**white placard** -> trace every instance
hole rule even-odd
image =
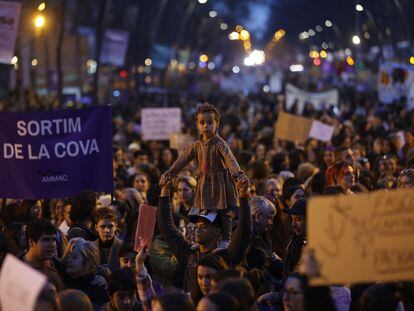
[[[311,138],[317,139],[322,141],[327,142],[331,140],[334,131],[334,127],[323,123],[319,121],[314,120],[312,123],[309,135],[310,139]]]
[[[142,113],[141,117],[142,123],[142,130],[143,140],[170,140],[170,133],[179,133],[181,125],[181,108],[146,108],[142,109]]]
[[[12,59],[14,55],[15,44],[19,23],[19,19],[21,7],[21,3],[2,1],[0,1],[0,63],[10,64]]]
[[[0,298],[1,310],[11,310],[28,311],[34,309],[38,296],[47,281],[46,276],[24,263],[12,255],[8,254],[5,259],[0,274]]]

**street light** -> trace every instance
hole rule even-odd
[[[213,10],[209,12],[209,16],[212,18],[215,18],[217,16],[217,12]]]
[[[35,17],[34,22],[35,27],[40,29],[44,27],[45,23],[45,17],[41,14],[40,14]]]
[[[359,12],[362,12],[364,9],[362,5],[361,4],[357,4],[356,6],[356,10]]]
[[[238,40],[240,36],[238,32],[234,31],[229,34],[229,39],[232,40]]]
[[[38,11],[42,11],[45,10],[46,6],[45,2],[41,2],[43,3],[39,4],[38,9]]]
[[[332,27],[333,25],[333,24],[330,20],[326,20],[325,22],[325,26],[328,27]]]
[[[358,35],[354,35],[352,38],[352,41],[354,45],[358,45],[362,42],[361,41]]]
[[[199,0],[197,1],[201,4],[203,4],[207,3],[208,0]]]

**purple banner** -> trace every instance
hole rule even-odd
[[[113,192],[112,133],[111,107],[103,106],[77,110],[70,110],[47,112],[21,113],[6,112],[0,114],[0,198],[54,198],[71,196],[83,190],[90,190],[106,192]]]

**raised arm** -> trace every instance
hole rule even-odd
[[[140,245],[137,251],[137,254],[135,260],[135,274],[137,285],[137,291],[144,311],[151,311],[151,301],[155,294],[151,277],[148,273],[144,263],[145,260],[148,256],[148,250],[146,246]]]
[[[161,187],[161,195],[159,200],[158,217],[158,225],[160,233],[162,237],[167,243],[179,261],[185,264],[186,262],[186,254],[191,248],[191,244],[184,239],[175,225],[173,221],[172,214],[172,210],[170,206],[170,199],[169,195],[170,187],[171,183],[169,182]]]
[[[244,183],[240,182],[238,184],[240,195],[239,219],[237,228],[232,238],[231,243],[229,247],[229,254],[234,265],[238,264],[242,261],[248,247],[250,243],[252,231],[252,227],[251,212],[248,200],[248,187]]]

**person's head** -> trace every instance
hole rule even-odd
[[[175,187],[177,194],[178,199],[180,203],[184,203],[185,202],[189,203],[192,202],[197,184],[197,183],[196,179],[190,176],[180,176],[176,179],[175,183]]]
[[[266,157],[266,146],[263,144],[258,144],[256,148],[256,158],[259,159],[265,159]]]
[[[18,212],[19,220],[22,222],[28,222],[35,219],[39,219],[42,218],[43,208],[43,206],[42,201],[38,200],[24,200],[20,206],[19,205]]]
[[[197,270],[197,280],[199,288],[203,295],[208,295],[212,287],[212,278],[220,271],[222,271],[228,268],[228,266],[224,260],[220,256],[214,255],[207,255],[200,259],[198,263]]]
[[[333,148],[326,148],[324,151],[323,156],[323,160],[326,166],[327,167],[334,163],[335,161],[335,156]]]
[[[197,306],[196,310],[199,311],[239,311],[239,306],[237,301],[234,297],[229,294],[222,292],[214,293],[208,295],[201,299]]]
[[[45,310],[54,311],[59,311],[61,310],[59,301],[58,300],[56,288],[52,283],[48,282],[47,282],[42,289],[37,298],[36,303],[33,310],[36,311],[41,311]]]
[[[136,292],[137,286],[135,276],[132,270],[127,268],[121,268],[113,271],[109,279],[107,292],[109,293],[111,303],[114,309],[118,311],[126,311],[133,310],[137,303],[137,296]]]
[[[188,295],[180,291],[175,291],[173,292],[168,292],[159,296],[153,298],[151,305],[152,307],[152,311],[178,311],[176,310],[185,311],[194,311],[195,309],[194,303]]]
[[[115,236],[116,224],[116,216],[113,210],[107,207],[103,207],[96,210],[95,216],[95,229],[99,235],[99,239],[103,242],[108,242],[112,240]]]
[[[398,188],[410,188],[414,187],[414,169],[410,168],[408,169],[406,169],[402,170],[398,178]]]
[[[212,105],[206,103],[198,107],[195,117],[196,117],[196,123],[197,129],[200,135],[205,135],[208,139],[216,134],[219,127],[220,121],[220,114],[216,107]]]
[[[301,277],[298,273],[294,273],[288,277],[285,283],[283,291],[283,301],[284,311],[300,311],[305,310],[304,288],[302,275]]]
[[[266,182],[265,190],[266,194],[270,194],[274,197],[281,194],[281,187],[282,181],[281,183],[280,179],[272,178],[270,180],[269,178]]]
[[[120,262],[120,268],[133,268],[135,264],[136,251],[135,253],[133,246],[133,245],[134,244],[127,242],[121,245],[119,249],[118,255]]]
[[[63,213],[64,219],[69,227],[72,226],[73,223],[70,217],[71,208],[72,206],[71,202],[67,201],[63,208]]]
[[[65,271],[68,276],[72,278],[76,278],[85,275],[96,272],[98,268],[100,260],[98,248],[91,242],[87,241],[81,238],[74,238],[69,241],[68,247],[67,245],[63,256],[62,261],[65,267]]]
[[[57,199],[52,202],[52,207],[53,213],[57,221],[63,221],[64,217],[64,212],[65,200],[63,199]]]
[[[326,173],[327,182],[328,186],[339,186],[343,187],[346,191],[350,189],[355,183],[355,176],[353,166],[348,163],[343,161],[339,161],[330,166],[327,170]]]
[[[134,160],[134,164],[136,167],[140,167],[143,163],[144,164],[148,163],[148,157],[149,159],[148,152],[144,150],[139,150],[135,152],[134,152],[133,156]]]
[[[288,155],[285,153],[279,153],[275,154],[272,160],[272,165],[273,173],[278,174],[282,171],[288,170],[289,168],[290,163]]]
[[[299,199],[291,208],[285,209],[284,208],[284,212],[288,213],[291,217],[292,221],[292,226],[294,233],[298,236],[304,236],[306,233],[306,218],[307,200],[303,199]]]
[[[404,131],[404,138],[406,143],[409,148],[414,147],[414,131],[411,127],[411,129],[406,129],[408,130]]]
[[[82,291],[74,289],[68,289],[58,293],[58,298],[61,307],[61,311],[69,311],[78,310],[93,311],[93,307],[91,302],[88,296]]]
[[[70,218],[74,224],[82,222],[88,221],[92,222],[93,218],[93,215],[95,211],[97,202],[97,198],[95,192],[91,191],[83,191],[73,197],[72,202],[72,206],[70,210]]]
[[[381,284],[375,284],[367,288],[363,293],[359,301],[360,309],[358,310],[365,311],[380,311],[397,310],[398,302],[391,289],[386,286],[387,285]]]
[[[239,310],[251,310],[255,303],[255,293],[253,288],[249,281],[245,279],[241,278],[230,278],[219,283],[218,287],[218,291],[229,294],[235,298],[238,302],[239,306]]]
[[[26,239],[28,247],[28,251],[33,258],[37,258],[39,261],[43,261],[51,259],[56,253],[56,249],[57,233],[56,228],[48,221],[44,219],[36,219],[29,222],[26,227]]]
[[[24,249],[28,248],[27,247],[26,236],[25,237],[26,231],[26,225],[23,223],[13,223],[8,226],[7,227],[7,234],[13,239],[16,244]]]
[[[206,215],[201,214],[189,215],[190,221],[194,223],[195,227],[194,238],[195,238],[195,242],[201,245],[209,245],[217,242],[221,234],[221,227],[217,213],[213,211],[209,211]]]
[[[255,196],[250,201],[250,205],[252,213],[252,218],[254,222],[255,229],[259,232],[265,232],[271,229],[273,225],[273,221],[277,211],[273,203],[264,197],[262,196]]]
[[[354,155],[352,149],[351,149],[347,147],[340,147],[335,150],[335,158],[336,160],[345,162],[350,165],[354,165]]]
[[[173,151],[169,148],[165,148],[160,151],[158,163],[160,163],[166,166],[170,166],[174,161],[175,156],[174,155]]]
[[[138,190],[139,192],[143,193],[147,193],[150,187],[150,180],[148,176],[144,173],[140,173],[142,172],[136,174],[130,179],[132,179],[132,183],[130,186]]]

